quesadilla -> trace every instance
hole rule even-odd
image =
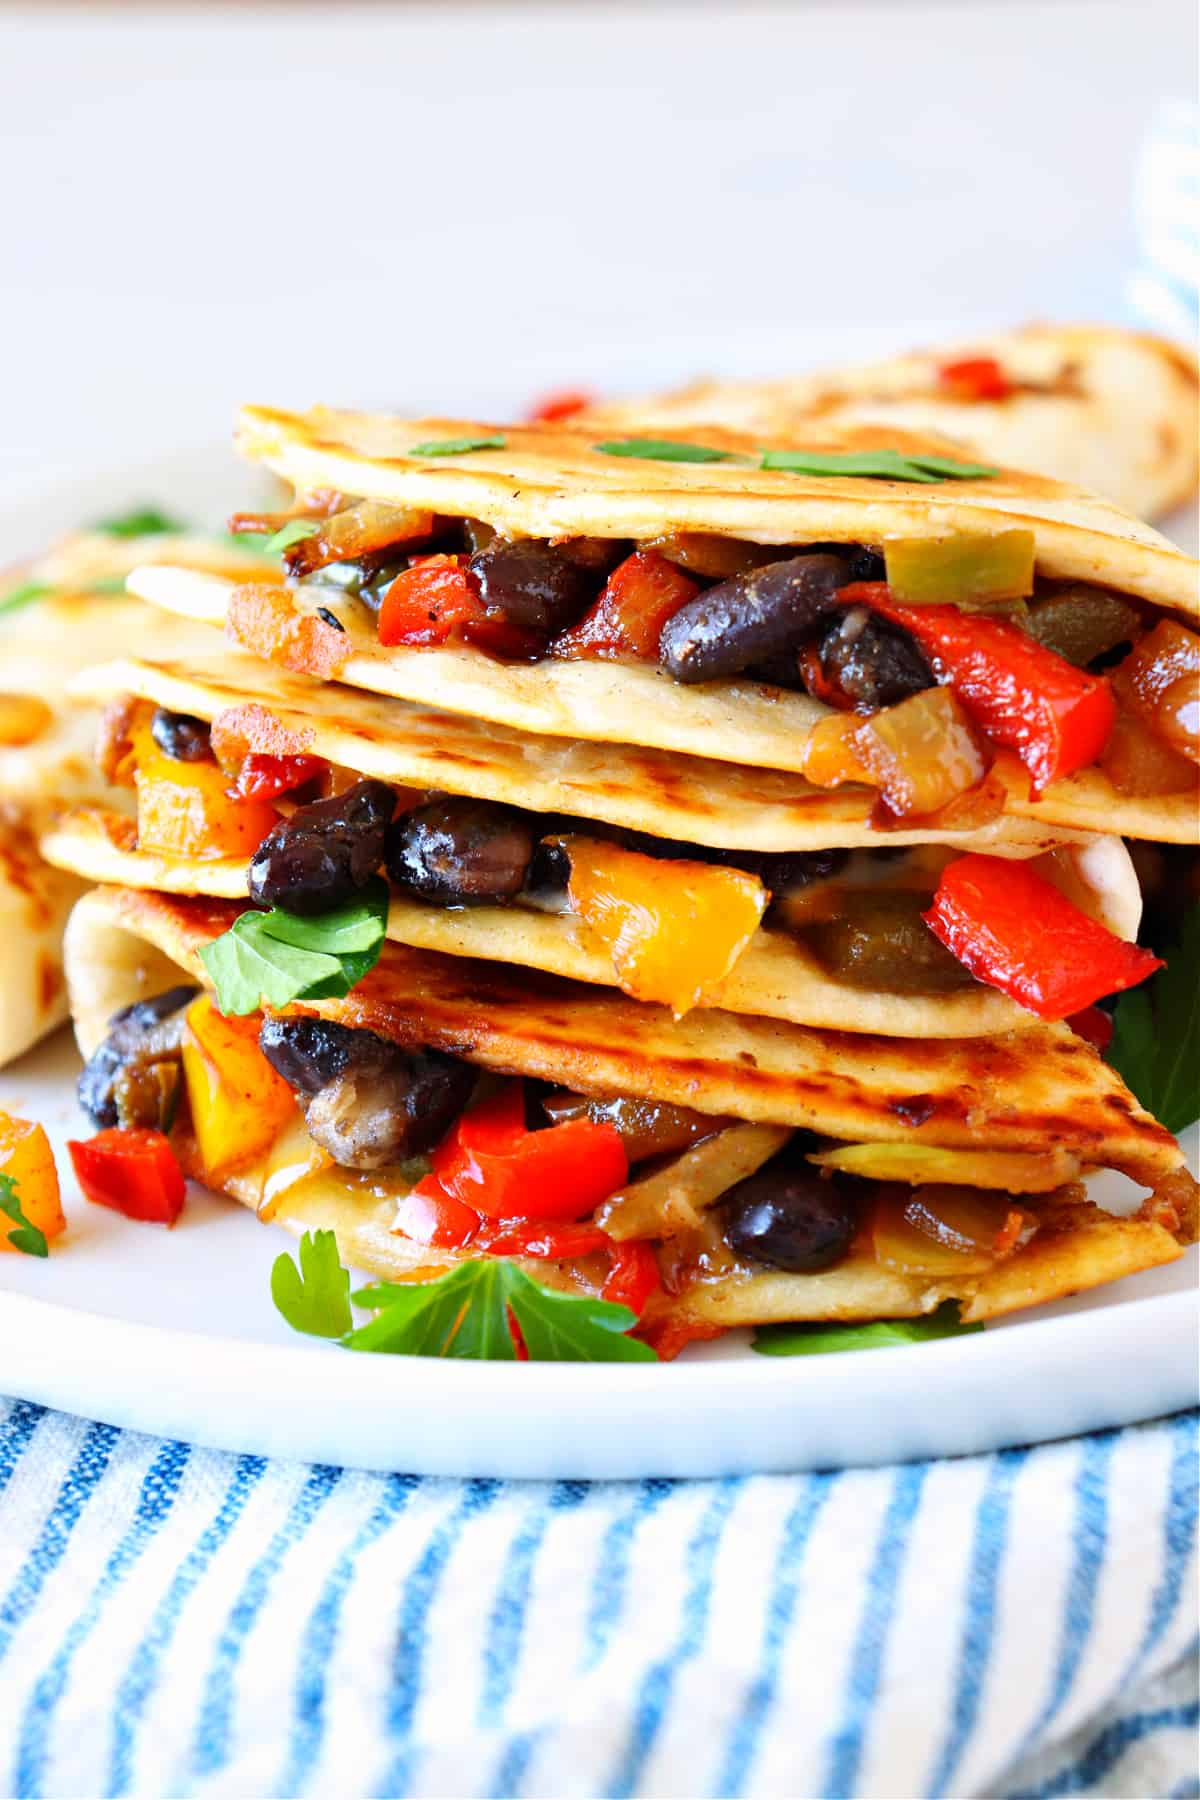
[[[168,569],[136,570],[130,588],[166,609],[219,625],[235,643],[280,666],[539,735],[643,746],[803,775],[812,788],[841,795],[877,828],[973,823],[1010,813],[1058,826],[1185,842],[1196,839],[1200,730],[1190,695],[1200,673],[1196,564],[1154,532],[1094,497],[1038,477],[962,462],[939,442],[860,428],[769,446],[727,431],[597,442],[595,431],[566,425],[499,427],[319,411],[302,416],[249,408],[241,415],[241,446],[298,487],[298,505],[280,536],[286,585],[235,584]]]
[[[868,423],[947,436],[989,462],[1032,470],[1103,494],[1138,517],[1154,519],[1191,499],[1197,489],[1199,422],[1196,356],[1160,338],[1113,327],[1032,325],[951,346],[892,357],[884,361],[781,379],[701,380],[675,391],[592,407],[587,419],[606,430],[715,424],[772,435]]]
[[[900,1042],[698,1010],[685,1019],[591,986],[390,944],[350,992],[230,1020],[212,1006],[211,950],[245,916],[236,904],[99,888],[77,906],[67,933],[67,972],[85,1069],[80,1098],[102,1133],[125,1129],[131,1159],[162,1126],[186,1171],[295,1232],[331,1228],[348,1263],[389,1279],[420,1280],[477,1257],[512,1256],[548,1286],[636,1300],[643,1332],[667,1354],[692,1336],[747,1322],[919,1316],[954,1298],[967,1319],[983,1319],[1174,1259],[1195,1233],[1194,1191],[1177,1147],[1082,1040],[1055,1024],[989,1040]],[[1118,1219],[1088,1204],[1078,1178],[1091,1167],[1117,1168],[1152,1193],[1134,1214]]]
[[[932,933],[923,916],[971,852],[984,865],[1010,858],[1095,929],[1120,965],[1135,957],[1141,894],[1122,842],[1003,816],[976,830],[894,833],[882,849],[866,823],[846,818],[795,777],[623,746],[568,746],[276,670],[230,652],[181,664],[122,661],[88,670],[75,685],[88,700],[109,702],[110,768],[138,789],[138,822],[104,809],[70,811],[43,838],[43,853],[58,866],[96,882],[300,909],[315,920],[383,870],[390,882],[386,935],[409,946],[547,971],[669,1005],[679,1016],[698,1004],[809,1025],[903,1037],[963,1037],[1031,1028],[1037,1014],[977,976]],[[354,844],[356,880],[348,887],[333,865]],[[1121,981],[1102,984],[1059,1012],[1074,1012]]]
[[[214,641],[209,630],[146,607],[123,591],[129,570],[160,560],[230,579],[272,579],[276,571],[255,549],[166,529],[160,515],[146,510],[96,530],[72,533],[44,555],[0,577],[0,983],[5,997],[0,1013],[0,1067],[17,1057],[67,1017],[67,999],[61,964],[61,930],[83,883],[41,860],[35,841],[64,808],[87,802],[118,810],[127,804],[127,793],[109,784],[93,756],[98,714],[67,695],[71,676],[121,642],[135,642],[146,651],[181,654]]]

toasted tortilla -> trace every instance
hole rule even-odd
[[[354,648],[336,686],[241,653],[146,662],[113,662],[84,672],[72,685],[81,698],[106,698],[123,689],[205,717],[241,698],[266,707],[294,731],[295,744],[386,779],[450,788],[469,765],[472,785],[460,789],[547,810],[555,809],[726,848],[780,849],[944,841],[976,848],[1068,838],[1072,832],[1101,832],[1164,842],[1196,842],[1200,831],[1192,793],[1146,798],[1118,794],[1104,773],[1094,768],[1052,784],[1040,801],[1030,801],[1025,771],[1006,753],[995,764],[1006,790],[1004,818],[973,832],[878,830],[870,823],[876,796],[861,786],[819,789],[795,773],[804,739],[829,710],[807,697],[751,682],[714,683],[685,688],[650,669],[603,663],[500,664],[468,648],[385,651],[372,643],[364,626],[347,616],[346,638]],[[233,588],[183,570],[139,571],[130,584],[146,600],[219,625]]]
[[[1030,1029],[1036,1017],[996,991],[981,986],[942,995],[901,995],[850,986],[828,973],[800,942],[783,932],[760,928],[729,975],[709,992],[708,1004],[722,1009],[832,1029],[904,1037],[966,1037]],[[539,970],[604,987],[617,986],[612,959],[579,919],[568,913],[550,914],[519,906],[439,907],[393,896],[386,931],[390,940],[422,950]],[[95,809],[67,813],[40,840],[43,856],[93,883],[243,901],[247,893],[245,860],[166,857],[137,849],[133,822],[122,815]]]
[[[715,848],[775,851],[942,842],[1001,855],[1027,856],[1056,843],[1084,841],[1084,833],[1037,818],[1003,816],[973,831],[920,829],[879,832],[870,825],[871,796],[860,789],[819,790],[793,774],[643,748],[542,737],[276,669],[244,654],[221,652],[179,661],[118,660],[85,670],[71,683],[74,694],[95,702],[128,692],[173,710],[236,725],[250,748],[272,754],[314,753],[340,766],[399,785],[474,795],[540,812],[560,812]],[[1118,829],[1110,816],[1102,827],[1108,834]]]
[[[1198,472],[1198,392],[1196,356],[1160,338],[1114,327],[1032,325],[947,347],[924,350],[873,363],[779,379],[747,381],[698,380],[681,389],[600,406],[588,413],[588,422],[609,431],[714,424],[773,435],[871,424],[951,437],[989,462],[1035,471],[1101,493],[1140,518],[1156,519],[1194,496]],[[999,399],[959,397],[938,373],[945,364],[980,357],[996,359],[1016,390]]]
[[[432,1046],[492,1069],[535,1076],[586,1093],[643,1095],[754,1122],[802,1126],[847,1143],[890,1141],[1033,1151],[1067,1149],[1085,1165],[1111,1167],[1153,1186],[1183,1164],[1178,1143],[1135,1102],[1114,1071],[1066,1026],[1037,1024],[1022,1032],[984,1039],[901,1040],[868,1034],[833,1032],[701,1009],[676,1022],[665,1009],[566,979],[388,944],[375,968],[343,999],[307,1002],[300,1009],[368,1029],[401,1044]],[[85,897],[73,916],[68,964],[73,1014],[83,1047],[95,1044],[116,1004],[102,971],[112,966],[126,982],[130,956],[150,966],[168,960],[208,985],[198,951],[229,927],[242,909],[234,903],[104,887]]]
[[[84,890],[85,881],[49,865],[40,856],[31,822],[21,809],[5,803],[0,806],[0,1014],[0,1067],[14,1060],[69,1016],[61,951],[62,935],[71,909]]]
[[[1089,1048],[1062,1027],[981,1043],[895,1044],[703,1012],[677,1025],[662,1011],[547,977],[532,978],[389,945],[378,967],[344,1000],[322,1002],[311,1010],[409,1045],[435,1044],[490,1069],[538,1076],[588,1092],[640,1093],[764,1123],[811,1126],[825,1133],[872,1141],[1064,1150],[1086,1164],[1111,1163],[1153,1188],[1178,1178],[1182,1154]],[[956,1298],[969,1319],[986,1318],[1173,1260],[1195,1231],[1195,1216],[1148,1204],[1133,1218],[1118,1219],[1080,1202],[1078,1189],[1034,1201],[1043,1226],[1030,1243],[983,1274],[944,1280],[907,1277],[880,1267],[862,1246],[837,1268],[812,1277],[738,1271],[659,1296],[648,1322],[729,1326],[772,1321],[916,1316]],[[67,968],[77,1034],[85,1056],[97,1046],[115,1009],[178,981],[180,970],[205,983],[197,951],[236,917],[237,907],[111,888],[94,890],[77,905],[67,932]],[[454,1255],[422,1248],[392,1230],[399,1192],[335,1167],[308,1177],[272,1197],[267,1191],[270,1156],[224,1180],[223,1191],[292,1231],[332,1228],[346,1262],[387,1279],[422,1279],[453,1265]],[[539,1280],[568,1288],[597,1278],[585,1259],[574,1264],[527,1263]]]
[[[1098,583],[1194,618],[1200,615],[1195,563],[1150,527],[1086,490],[1007,467],[991,478],[921,484],[848,477],[816,477],[759,469],[761,438],[717,427],[702,434],[702,441],[750,461],[701,464],[615,457],[597,452],[595,426],[568,424],[500,426],[445,419],[414,420],[317,408],[303,415],[250,406],[238,418],[237,447],[303,491],[321,488],[482,520],[511,535],[647,538],[678,530],[703,531],[781,546],[819,542],[879,542],[888,536],[939,537],[956,530],[1033,529],[1037,571],[1048,577]],[[945,442],[890,428],[821,426],[788,434],[786,448],[847,452],[885,446],[946,453]],[[427,459],[411,453],[422,442],[501,435],[505,447]]]

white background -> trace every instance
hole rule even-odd
[[[564,379],[633,386],[712,368],[754,371],[891,345],[898,332],[1043,316],[1120,317],[1132,255],[1130,197],[1136,149],[1160,97],[1192,89],[1196,54],[1191,0],[825,4],[789,6],[327,7],[0,7],[0,340],[4,380],[0,472],[10,496],[224,434],[238,400],[337,401],[495,414]]]

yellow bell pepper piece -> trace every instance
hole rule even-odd
[[[147,722],[134,728],[135,783],[138,796],[138,845],[145,850],[196,857],[248,857],[278,821],[278,814],[270,800],[241,797],[231,791],[231,778],[213,761],[188,762],[167,756],[155,743]]]
[[[570,906],[610,951],[619,987],[636,999],[668,1005],[677,1018],[700,1003],[731,970],[757,929],[769,898],[762,881],[748,873],[692,861],[657,859],[599,840],[570,836],[560,840],[572,865],[567,892]]]
[[[227,1173],[261,1156],[296,1114],[293,1092],[268,1062],[257,1044],[257,1022],[225,1019],[206,994],[189,1006],[182,1048],[183,1069],[195,1139],[205,1179],[212,1185]]]
[[[21,1210],[31,1226],[41,1231],[48,1240],[60,1235],[66,1228],[54,1158],[44,1129],[40,1125],[0,1112],[0,1173],[14,1182]],[[9,1241],[10,1232],[18,1228],[6,1217],[0,1216],[0,1251],[17,1251]]]

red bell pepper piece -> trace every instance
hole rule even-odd
[[[494,1232],[481,1240],[479,1247],[491,1255],[553,1260],[568,1260],[612,1247],[612,1240],[597,1227],[586,1224],[540,1224],[517,1220],[501,1221]]]
[[[492,1220],[564,1220],[582,1218],[619,1186],[628,1173],[628,1162],[620,1134],[612,1125],[577,1119],[533,1133],[526,1130],[510,1092],[503,1089],[494,1099],[464,1114],[432,1155],[433,1171],[446,1192]]]
[[[886,583],[858,583],[840,590],[839,601],[865,604],[910,632],[929,656],[940,679],[948,683],[981,729],[999,746],[1013,750],[1029,772],[1035,799],[1052,782],[1096,761],[1117,715],[1108,679],[1082,671],[1010,623],[981,614],[968,614],[951,605],[910,606],[894,601]]]
[[[597,601],[575,625],[561,635],[552,646],[554,654],[568,658],[612,658],[624,655],[653,660],[657,657],[660,633],[668,619],[699,592],[699,586],[675,564],[653,551],[639,551],[628,557],[611,573]]]
[[[487,613],[473,576],[453,556],[435,555],[421,559],[396,577],[383,597],[378,620],[378,642],[383,645],[441,645],[471,623],[483,623]]]
[[[158,1130],[108,1128],[85,1141],[68,1141],[68,1148],[78,1182],[87,1200],[120,1212],[131,1219],[173,1225],[183,1207],[186,1190],[185,1179],[166,1136]]]
[[[998,361],[994,358],[981,356],[948,361],[940,365],[938,371],[938,381],[958,398],[973,400],[992,400],[1005,398],[1014,391],[1014,385]]]
[[[943,872],[929,912],[922,915],[934,934],[979,980],[1004,992],[1043,1019],[1059,1020],[1081,1011],[1103,996],[1135,986],[1164,964],[1150,952],[1123,940],[1088,917],[1048,881],[1021,862],[972,853],[950,863]]]
[[[544,422],[549,423],[564,420],[591,406],[596,398],[592,393],[582,389],[564,389],[549,393],[534,403],[527,416],[530,422]]]
[[[243,758],[233,790],[241,797],[270,799],[300,787],[319,776],[327,766],[323,758],[305,754],[280,756],[251,752]]]
[[[661,1286],[657,1259],[651,1246],[643,1241],[614,1242],[610,1244],[612,1267],[601,1291],[601,1297],[606,1301],[624,1305],[640,1316],[650,1297]]]
[[[1112,1015],[1098,1006],[1089,1006],[1068,1018],[1067,1023],[1076,1034],[1082,1037],[1101,1053],[1107,1050],[1114,1033],[1114,1023]]]
[[[393,1230],[421,1245],[439,1248],[462,1248],[476,1238],[482,1225],[480,1214],[447,1193],[434,1175],[422,1179],[398,1204]]]

